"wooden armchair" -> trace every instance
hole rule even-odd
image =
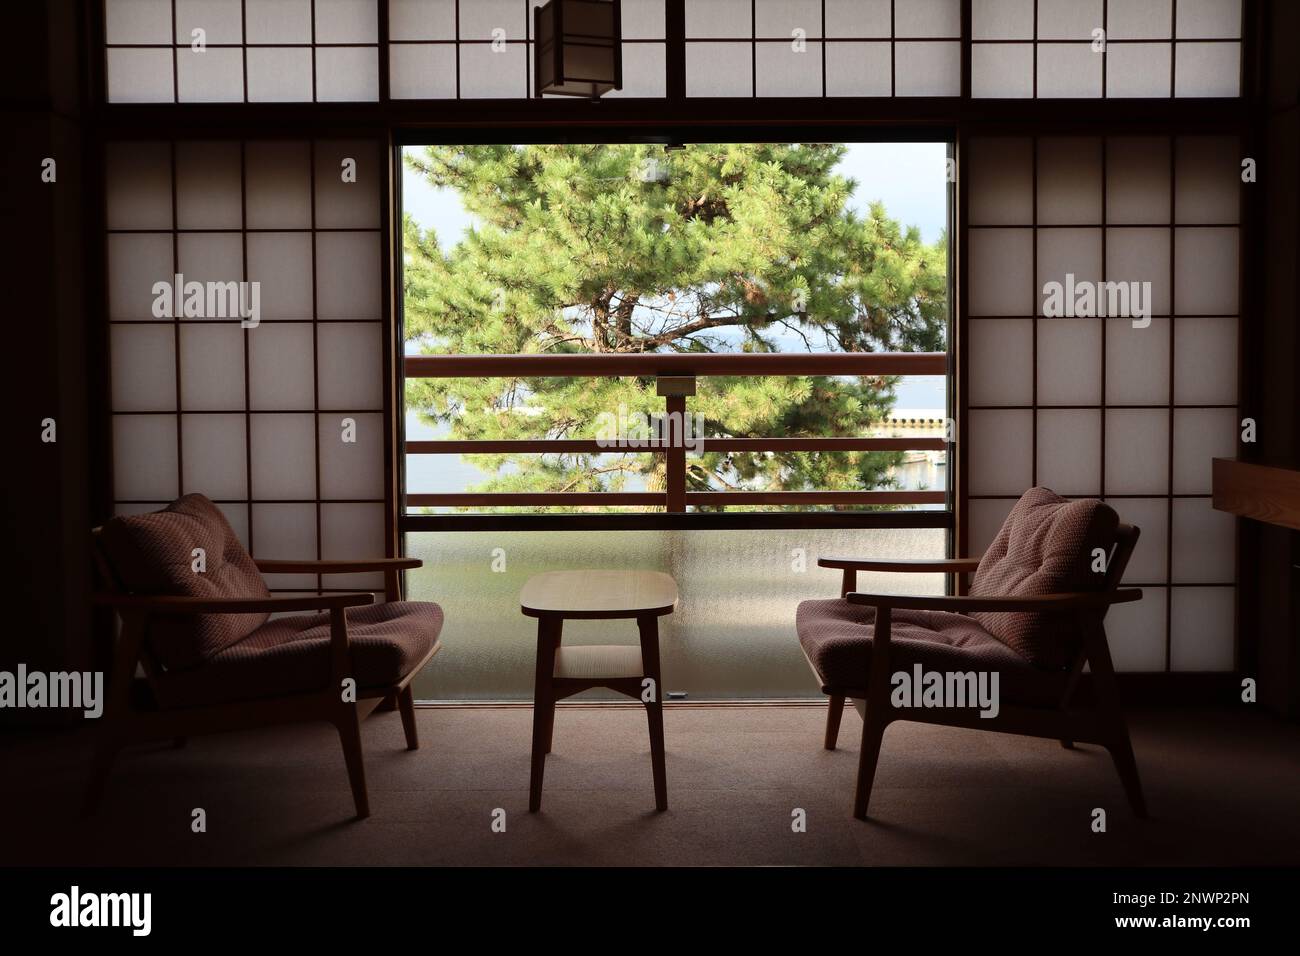
[[[190,736],[284,723],[321,720],[334,724],[340,736],[358,819],[369,815],[359,722],[385,701],[400,711],[408,749],[419,748],[410,682],[438,651],[443,612],[435,603],[401,601],[399,572],[420,567],[421,561],[403,558],[310,561],[252,560],[218,508],[202,495],[187,495],[160,512],[114,519],[93,533],[93,553],[105,590],[95,595],[96,603],[116,610],[122,625],[114,650],[107,705],[99,732],[85,806],[88,813],[99,804],[116,755],[125,745],[168,738],[180,745]],[[261,575],[265,573],[339,574],[383,571],[386,603],[376,605],[370,592],[272,596]],[[319,611],[316,615],[269,618],[272,613]]]
[[[1038,487],[1022,496],[983,559],[900,561],[822,557],[818,565],[843,570],[840,600],[802,602],[796,625],[804,653],[830,701],[824,747],[835,749],[845,698],[861,702],[864,721],[854,806],[854,817],[865,819],[884,731],[894,721],[905,720],[1058,739],[1069,749],[1077,741],[1099,744],[1110,752],[1134,814],[1145,818],[1146,808],[1103,624],[1109,606],[1141,599],[1141,590],[1118,588],[1139,536],[1139,528],[1120,523],[1113,510],[1097,500],[1068,501]],[[916,667],[939,672],[998,672],[1000,704],[995,716],[982,716],[976,708],[959,706],[896,707],[891,699],[891,676]],[[857,592],[858,571],[975,574],[968,596],[904,596]],[[1080,707],[1075,695],[1085,665],[1091,670],[1092,701]],[[1096,571],[1098,553],[1104,555],[1104,570]]]

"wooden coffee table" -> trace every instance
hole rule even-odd
[[[520,599],[522,613],[538,619],[538,630],[529,811],[536,812],[540,807],[546,754],[551,751],[556,701],[591,688],[605,687],[641,701],[649,678],[653,692],[646,702],[657,810],[667,810],[661,677],[658,642],[658,618],[674,611],[678,598],[676,583],[668,574],[649,571],[582,570],[547,572],[531,577],[522,589]],[[562,629],[565,619],[636,619],[641,643],[635,645],[562,646]]]

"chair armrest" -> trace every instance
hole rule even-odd
[[[1142,598],[1141,589],[1131,588],[1101,592],[1079,592],[1016,596],[944,596],[892,595],[852,592],[846,595],[848,602],[882,608],[897,608],[945,611],[960,613],[981,611],[1036,612],[1051,613],[1103,609],[1113,604],[1133,602]]]
[[[263,598],[206,598],[168,595],[96,594],[93,598],[93,603],[125,611],[136,610],[151,613],[177,614],[282,612],[327,609],[332,610],[372,604],[375,596],[367,592],[345,592],[316,595],[286,595]]]
[[[980,558],[900,560],[890,559],[862,559],[839,557],[818,558],[818,567],[853,570],[931,573],[939,572],[950,573],[973,572],[978,568]]]
[[[321,574],[408,570],[422,568],[423,560],[408,558],[376,558],[374,559],[340,560],[288,560],[256,559],[255,563],[258,569],[265,573],[306,573]]]

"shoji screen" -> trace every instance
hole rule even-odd
[[[972,0],[972,96],[1001,98],[1232,97],[1240,94],[1242,0]]]
[[[285,102],[374,101],[378,99],[378,0],[104,0],[108,101],[115,102]]]
[[[372,556],[385,554],[385,444],[380,202],[385,175],[382,152],[373,142],[323,141],[118,142],[107,150],[107,252],[114,492],[118,513],[155,510],[182,493],[202,492],[218,503],[254,556],[269,558]],[[332,587],[378,587],[382,582],[361,575],[325,580]],[[280,588],[318,587],[312,576],[274,581]],[[223,292],[241,287],[247,309],[232,309]],[[181,310],[170,301],[179,274],[183,294]],[[355,163],[355,182],[343,180]]]
[[[1237,378],[1241,156],[1233,138],[1112,136],[1080,138],[976,138],[964,163],[968,191],[968,458],[972,547],[977,554],[992,537],[1017,495],[1032,484],[1046,485],[1066,496],[1102,496],[1143,533],[1126,579],[1147,589],[1144,601],[1116,608],[1109,619],[1117,664],[1128,670],[1230,670],[1234,663],[1235,538],[1233,518],[1211,508],[1211,458],[1235,455],[1240,431]],[[1088,315],[1085,288],[1098,282],[1149,283],[1150,318]],[[1075,295],[1052,300],[1053,283],[1075,287]]]

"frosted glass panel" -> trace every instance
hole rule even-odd
[[[1122,499],[1111,499],[1107,502],[1116,510],[1122,521],[1138,527],[1142,532],[1124,577],[1125,584],[1144,587],[1153,582],[1167,581],[1168,568],[1169,499],[1164,498],[1139,499],[1126,498]]]
[[[793,30],[802,29],[806,38],[822,36],[821,11],[821,0],[755,0],[755,33],[759,38],[781,38],[789,41]]]
[[[187,142],[176,144],[177,204],[178,227],[182,229],[239,229],[242,223],[241,172],[239,143]]]
[[[1239,220],[1242,166],[1242,157],[1235,137],[1184,137],[1177,140],[1176,153],[1177,159],[1175,208],[1176,222],[1202,224],[1235,224]]]
[[[1033,39],[1036,0],[972,0],[972,35],[975,40],[1009,39]]]
[[[891,12],[891,0],[825,0],[825,32],[828,37],[874,38],[890,36]]]
[[[1032,314],[1034,301],[1033,250],[1033,231],[1028,229],[972,229],[969,233],[969,248],[971,283],[970,298],[971,315],[1012,316],[1027,316]]]
[[[460,48],[460,71],[461,95],[466,98],[521,98],[527,95],[527,64],[525,46],[521,43],[511,43],[499,52],[494,52],[493,46],[484,44],[462,44]]]
[[[1167,223],[1170,219],[1170,147],[1168,138],[1128,137],[1114,137],[1107,140],[1107,183],[1106,212],[1107,222],[1113,224],[1146,224]]]
[[[407,40],[453,40],[456,36],[456,0],[389,0],[389,33],[391,38]],[[624,3],[624,19],[628,16],[629,3]],[[390,56],[397,49],[391,48]]]
[[[186,318],[218,322],[237,322],[239,313],[239,293],[237,287],[232,289],[225,284],[243,280],[243,247],[240,234],[231,233],[192,233],[179,235],[177,242],[178,266],[184,277],[188,302],[190,283],[197,282],[205,284],[203,316],[186,316]],[[209,311],[206,293],[207,283],[222,283],[223,295],[212,299],[213,309]],[[248,301],[251,307],[251,290]]]
[[[1029,44],[1009,44],[981,43],[971,47],[972,69],[972,95],[977,98],[1029,98],[1033,96],[1033,64],[1034,48]]]
[[[244,0],[245,4],[247,31],[250,43],[308,43],[312,42],[311,29],[311,0]]]
[[[326,323],[318,328],[317,365],[319,373],[319,400],[321,408],[365,410],[382,408],[383,403],[383,346],[382,327],[380,323]]]
[[[663,97],[666,91],[666,53],[664,43],[624,44],[622,52],[623,62],[623,89],[608,91],[603,98],[646,97]]]
[[[1102,400],[1102,322],[1095,319],[1054,318],[1038,320],[1038,405],[1100,405]]]
[[[1037,68],[1038,84],[1038,97],[1043,98],[1094,98],[1102,96],[1102,54],[1094,51],[1090,44],[1055,44],[1048,48],[1040,49]]]
[[[1112,405],[1154,405],[1167,404],[1170,393],[1169,370],[1169,340],[1171,319],[1153,319],[1148,327],[1136,329],[1130,319],[1106,319],[1106,403]]]
[[[1232,318],[1196,318],[1184,317],[1178,319],[1175,341],[1175,399],[1178,404],[1231,405],[1237,403],[1238,341],[1237,319]]]
[[[170,102],[174,101],[173,54],[172,49],[145,49],[111,48],[106,51],[107,69],[107,97],[110,103],[125,103]]]
[[[1050,138],[1040,139],[1038,146],[1038,223],[1043,224],[1100,224],[1102,215],[1102,151],[1100,138]]]
[[[246,147],[247,225],[253,229],[290,229],[307,228],[311,226],[310,147],[306,142],[249,142]]]
[[[316,238],[318,317],[324,319],[379,319],[381,295],[380,237],[377,232],[345,232],[341,233],[319,233]]]
[[[1051,488],[1061,495],[1096,495],[1100,489],[1101,469],[1101,414],[1099,410],[1039,410],[1037,417],[1037,484]]]
[[[262,319],[311,319],[313,312],[312,287],[312,244],[310,235],[295,233],[257,233],[246,236],[249,280],[259,282]]]
[[[180,328],[182,408],[189,411],[202,410],[242,410],[244,406],[244,332],[236,321],[220,323],[188,323]]]
[[[106,0],[105,7],[106,42],[110,44],[170,44],[172,40],[171,0]]]
[[[1144,588],[1143,600],[1112,607],[1106,617],[1104,623],[1113,664],[1118,672],[1157,672],[1165,670],[1166,636],[1166,594],[1163,588]],[[1138,547],[1142,547],[1146,534],[1144,529]],[[1125,578],[1132,578],[1131,571]]]
[[[110,318],[144,320],[154,318],[152,311],[155,295],[153,291],[154,283],[160,282],[173,283],[173,247],[171,234],[111,234],[108,238],[108,278]]]
[[[172,223],[170,149],[168,144],[152,142],[106,144],[107,224],[110,229],[171,229]]]
[[[897,42],[895,56],[895,91],[897,96],[954,96],[960,94],[960,44],[955,42]]]
[[[803,46],[802,51],[797,53],[789,41],[777,42],[760,42],[756,44],[756,95],[761,96],[819,96],[822,88],[821,65],[821,43],[810,41]]]
[[[1175,494],[1210,494],[1212,490],[1212,459],[1216,457],[1236,457],[1240,424],[1235,409],[1201,409],[1179,408],[1174,411],[1174,465],[1173,490]]]
[[[316,98],[318,102],[374,101],[378,99],[378,52],[376,47],[317,47],[315,52],[316,62]]]
[[[1240,36],[1242,14],[1240,0],[1178,0],[1177,19],[1177,35],[1180,39],[1195,38],[1235,38]]]
[[[395,99],[454,98],[456,94],[456,49],[454,45],[400,44],[389,48],[390,68],[390,96]],[[624,47],[625,60],[631,47]]]
[[[315,30],[317,43],[375,43],[377,39],[377,0],[315,0]],[[474,4],[464,5],[470,7],[481,5],[484,0],[477,0]]]
[[[471,3],[460,2],[459,6],[460,26],[460,38],[466,39],[490,40],[494,38],[494,30],[503,30],[507,39],[521,40],[525,37],[526,19],[526,5],[515,0],[475,0]]]
[[[251,416],[252,492],[256,499],[316,499],[315,415],[310,414],[279,414],[259,413]]]
[[[970,518],[969,529],[971,540],[971,548],[965,556],[978,558],[983,554],[996,536],[1015,503],[1015,498],[1003,499],[973,500],[969,502]]]
[[[1033,414],[1026,410],[971,410],[966,436],[970,444],[969,458],[970,492],[976,495],[1019,495],[1032,485]]]
[[[1169,281],[1170,273],[1170,230],[1166,228],[1126,228],[1106,229],[1106,279],[1111,282],[1150,283],[1149,301],[1153,315],[1168,315],[1170,311]],[[1144,299],[1148,299],[1143,285],[1139,290]]]
[[[1072,275],[1076,287],[1083,282],[1096,283],[1102,279],[1102,230],[1098,228],[1062,228],[1037,230],[1038,282],[1037,288],[1040,314],[1044,314],[1050,300],[1054,310],[1064,310],[1068,304],[1073,312],[1079,305],[1077,290],[1072,304],[1068,286]],[[1059,294],[1051,295],[1045,290],[1048,283],[1059,283],[1061,287]],[[1086,300],[1082,306],[1086,311]]]
[[[312,98],[312,50],[304,48],[251,48],[247,50],[248,98],[250,102],[310,102]]]
[[[1027,225],[1033,222],[1033,144],[1028,138],[975,138],[970,141],[970,157],[963,167],[969,184],[968,213],[974,225]]]
[[[1237,228],[1178,228],[1175,239],[1175,266],[1176,312],[1181,315],[1233,315],[1237,313],[1239,286],[1238,233]]]
[[[195,28],[203,30],[206,44],[243,43],[241,0],[175,0],[176,30],[179,41],[183,43],[193,41]]]
[[[1173,582],[1178,583],[1230,583],[1235,576],[1236,538],[1236,519],[1232,514],[1214,509],[1210,498],[1185,498],[1173,500]]]
[[[969,323],[967,351],[970,371],[969,403],[973,405],[1030,405],[1033,399],[1033,328],[1031,319],[982,319]]]
[[[179,47],[176,52],[177,86],[179,102],[237,102],[243,100],[243,49],[209,47],[203,50],[195,50],[189,47]]]
[[[1105,424],[1105,487],[1108,494],[1147,494],[1162,495],[1168,492],[1169,472],[1168,465],[1169,413],[1162,409],[1109,409]]]
[[[313,336],[311,325],[297,323],[270,323],[257,326],[249,335],[250,407],[256,410],[304,410],[313,407],[314,396]]]
[[[889,96],[891,92],[890,44],[886,43],[829,42],[825,44],[826,96]]]
[[[256,556],[265,559],[292,560],[314,559],[317,553],[316,530],[316,506],[312,504],[271,504],[253,503],[252,508],[252,525]],[[314,585],[314,577],[307,583]]]
[[[958,0],[911,0],[906,3],[895,3],[895,36],[932,38],[941,37],[956,37],[960,35],[960,5]]]
[[[1063,40],[1072,39],[1091,39],[1093,30],[1104,26],[1103,0],[1038,0],[1038,38],[1043,39]]]
[[[687,95],[705,97],[748,96],[752,94],[752,52],[749,44],[729,43],[688,43],[686,51]]]
[[[752,0],[689,0],[686,4],[685,19],[686,36],[692,38],[739,37],[750,37],[752,28]]]
[[[1167,97],[1171,95],[1171,49],[1168,43],[1118,43],[1107,46],[1106,80],[1107,96],[1114,98],[1133,97]]]
[[[1112,39],[1167,39],[1171,37],[1173,0],[1109,0],[1107,7],[1107,36]]]
[[[115,496],[120,500],[169,501],[177,497],[177,425],[174,415],[116,415],[113,420],[113,463]]]
[[[621,21],[622,35],[624,39],[663,39],[665,35],[665,0],[623,0],[621,7]],[[542,0],[533,0],[533,6],[540,6]],[[627,49],[623,51],[626,58]]]
[[[793,617],[799,601],[838,596],[839,572],[814,568],[817,555],[844,554],[905,558],[939,558],[945,554],[946,533],[940,530],[800,530],[772,531],[692,531],[424,533],[407,535],[407,552],[426,564],[406,577],[411,599],[441,602],[448,616],[443,639],[457,650],[416,678],[415,695],[422,699],[531,699],[537,624],[518,612],[518,594],[527,578],[544,570],[598,567],[660,570],[674,576],[682,596],[677,612],[660,620],[661,657],[666,690],[687,692],[692,698],[818,697],[818,689],[793,633]],[[634,622],[565,622],[565,643],[636,642]],[[870,574],[861,579],[876,590],[900,593],[943,593],[941,576]],[[492,548],[503,547],[510,558],[504,574],[491,571]],[[801,574],[791,568],[791,551],[802,547],[811,565]]]
[[[382,556],[385,552],[384,536],[385,518],[383,504],[322,503],[321,508],[321,556],[326,559],[361,559]],[[364,589],[369,588],[383,589],[383,573],[331,575],[330,584],[335,587]]]
[[[1234,665],[1234,616],[1235,596],[1233,588],[1180,587],[1173,589],[1171,625],[1171,669],[1175,671],[1230,671]]]
[[[199,492],[213,499],[241,499],[247,497],[245,415],[235,414],[182,415],[181,419],[184,449],[184,493]]]
[[[1238,43],[1176,43],[1175,84],[1175,94],[1181,97],[1234,97],[1239,95],[1240,89],[1241,51]]]
[[[382,414],[353,415],[321,414],[318,423],[322,498],[330,499],[384,498],[384,430]],[[344,441],[345,428],[356,441]],[[352,419],[346,426],[345,419]]]
[[[316,228],[321,229],[350,228],[378,228],[380,224],[380,194],[385,174],[378,150],[373,141],[321,141],[316,144],[316,207]],[[344,181],[344,162],[353,161],[346,168],[355,171],[355,181]]]
[[[111,328],[111,356],[112,408],[116,411],[159,411],[174,410],[176,403],[175,358],[175,330],[168,324],[146,325],[116,325]]]

